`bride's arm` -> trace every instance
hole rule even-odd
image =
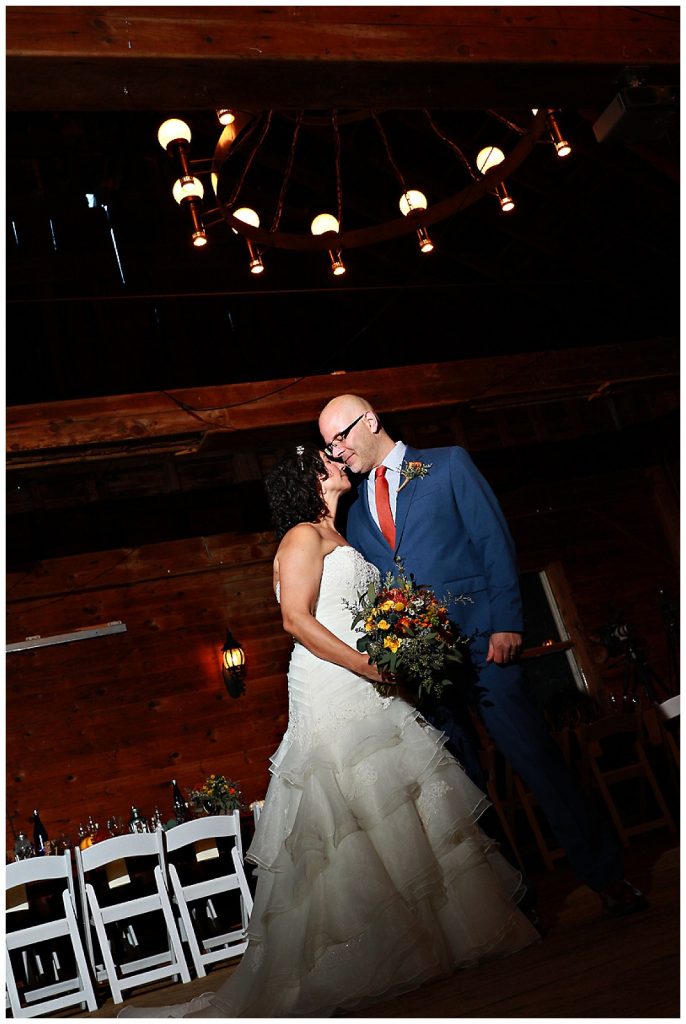
[[[362,675],[376,682],[382,681],[375,666],[369,664],[367,656],[338,638],[315,618],[314,613],[319,592],[323,567],[323,545],[318,531],[308,524],[302,524],[289,531],[282,541],[277,553],[280,585],[280,603],[284,629],[317,657],[341,666],[358,675]]]

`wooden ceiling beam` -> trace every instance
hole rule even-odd
[[[679,7],[671,6],[640,9],[621,7],[396,7],[12,7],[6,9],[7,106],[9,110],[194,110],[228,102],[241,109],[341,107],[416,108],[420,106],[462,108],[533,105],[581,105],[610,100],[626,67],[643,67],[670,83],[678,83],[679,43]]]
[[[679,374],[679,345],[672,339],[655,340],[560,351],[528,352],[514,355],[289,379],[91,399],[8,408],[6,420],[7,464],[8,469],[164,451],[187,454],[215,441],[218,434],[232,434],[314,422],[324,404],[337,393],[348,392],[364,395],[381,413],[462,404],[481,410],[564,400],[571,397],[593,398],[643,386],[673,387]]]

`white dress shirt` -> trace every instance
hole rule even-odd
[[[389,490],[389,500],[394,523],[396,519],[397,494],[401,481],[400,470],[405,457],[406,449],[405,443],[398,440],[381,464],[387,468],[386,476]],[[371,470],[367,478],[367,491],[370,510],[375,523],[379,526],[375,495],[375,470]]]

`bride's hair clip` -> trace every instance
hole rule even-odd
[[[301,456],[303,455],[305,450],[303,445],[297,445],[296,448],[296,455]]]

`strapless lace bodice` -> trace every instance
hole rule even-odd
[[[350,546],[341,545],[335,548],[324,557],[321,583],[317,605],[316,616],[321,622],[331,614],[338,614],[344,606],[343,601],[354,602],[361,591],[366,591],[370,583],[379,581],[379,570],[366,560],[358,550]],[[280,602],[280,585],[277,581],[275,589],[276,599]],[[351,620],[353,615],[346,613]]]
[[[296,641],[289,666],[289,725],[281,750],[293,743],[312,742],[314,737],[324,737],[333,731],[344,721],[361,718],[389,702],[390,698],[381,698],[369,680],[330,662],[323,662]],[[325,556],[315,616],[325,627],[354,649],[361,630],[352,628],[354,614],[350,606],[355,605],[359,594],[367,590],[371,581],[378,582],[379,574],[375,566],[365,560],[358,550],[349,546],[338,546]],[[277,584],[276,590],[277,600],[281,593]]]
[[[375,566],[365,560],[358,550],[349,546],[340,546],[335,548],[325,557],[319,595],[315,614],[316,618],[340,637],[344,637],[346,630],[350,632],[352,638],[352,625],[353,614],[347,605],[356,603],[358,596],[361,592],[366,592],[371,582],[379,582],[379,573]]]

